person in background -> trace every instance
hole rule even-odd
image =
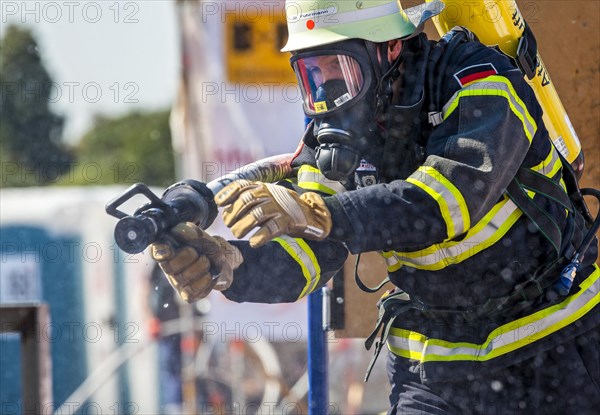
[[[183,409],[182,380],[182,356],[181,343],[182,337],[180,333],[169,334],[165,336],[161,334],[163,323],[179,319],[179,301],[176,294],[166,279],[160,267],[155,266],[148,281],[148,296],[147,300],[149,312],[148,327],[149,334],[157,341],[158,349],[159,377],[159,402],[162,414],[181,414]]]

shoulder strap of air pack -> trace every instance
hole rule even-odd
[[[578,184],[576,174],[566,159],[557,150],[562,166],[562,177],[566,190],[553,180],[539,173],[527,168],[521,167],[507,189],[507,193],[513,201],[535,225],[540,231],[552,244],[559,255],[569,258],[573,253],[572,243],[575,215],[581,215],[589,228],[593,225],[595,220],[590,213]],[[545,211],[531,198],[527,194],[528,190],[557,202],[569,212],[567,219],[567,226],[562,231],[551,216]]]
[[[436,44],[433,48],[428,60],[427,86],[428,100],[429,105],[428,112],[429,123],[434,127],[440,124],[443,120],[441,110],[444,103],[442,101],[442,93],[443,83],[438,81],[439,75],[447,72],[447,68],[453,53],[460,44],[477,40],[475,34],[465,28],[460,26],[456,26],[445,34]]]
[[[507,188],[506,192],[511,199],[530,220],[547,240],[551,243],[557,256],[570,255],[562,249],[563,235],[567,235],[566,241],[571,239],[574,228],[574,220],[575,208],[572,201],[564,190],[559,184],[547,177],[539,173],[525,167],[521,167]],[[529,190],[530,191],[549,199],[555,202],[568,211],[566,228],[563,230],[550,213],[540,206],[533,198],[528,195]],[[571,245],[567,243],[565,247]]]

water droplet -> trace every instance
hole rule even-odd
[[[163,308],[168,308],[169,307],[169,303],[165,303],[164,305],[163,303]]]
[[[496,392],[500,392],[503,388],[503,383],[497,380],[493,380],[491,383],[491,388]]]

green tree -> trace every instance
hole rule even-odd
[[[30,30],[14,26],[9,26],[0,44],[0,147],[2,167],[2,186],[18,186],[43,185],[56,179],[57,173],[67,171],[70,165],[71,158],[62,141],[63,118],[53,113],[49,107],[49,99],[53,91],[53,82],[42,61],[37,44]]]
[[[62,184],[91,185],[124,183],[129,185],[140,181],[150,185],[165,187],[172,184],[175,179],[174,154],[171,144],[171,136],[169,126],[169,111],[159,111],[147,113],[136,112],[117,118],[100,117],[96,119],[95,126],[83,136],[75,150],[77,158],[73,172],[68,177],[63,177]]]

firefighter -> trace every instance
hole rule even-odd
[[[293,160],[297,180],[274,184],[244,181],[233,182],[215,196],[225,223],[240,240],[227,241],[209,235],[192,223],[178,225],[167,238],[153,245],[152,254],[182,297],[191,303],[216,289],[233,301],[271,303],[296,301],[324,285],[342,266],[348,253],[378,251],[386,260],[390,280],[397,288],[380,300],[380,319],[366,346],[375,345],[376,356],[387,343],[391,414],[594,413],[600,403],[599,312],[600,273],[595,266],[597,242],[582,244],[586,229],[584,218],[567,195],[571,171],[550,141],[538,103],[515,63],[496,49],[481,45],[469,31],[456,27],[436,43],[427,39],[422,24],[443,9],[437,0],[405,10],[398,1],[293,0],[286,7],[290,38],[283,51],[292,52],[291,63],[297,76],[306,115],[312,119]],[[576,255],[577,272],[568,273],[566,286],[557,284],[563,267]]]

